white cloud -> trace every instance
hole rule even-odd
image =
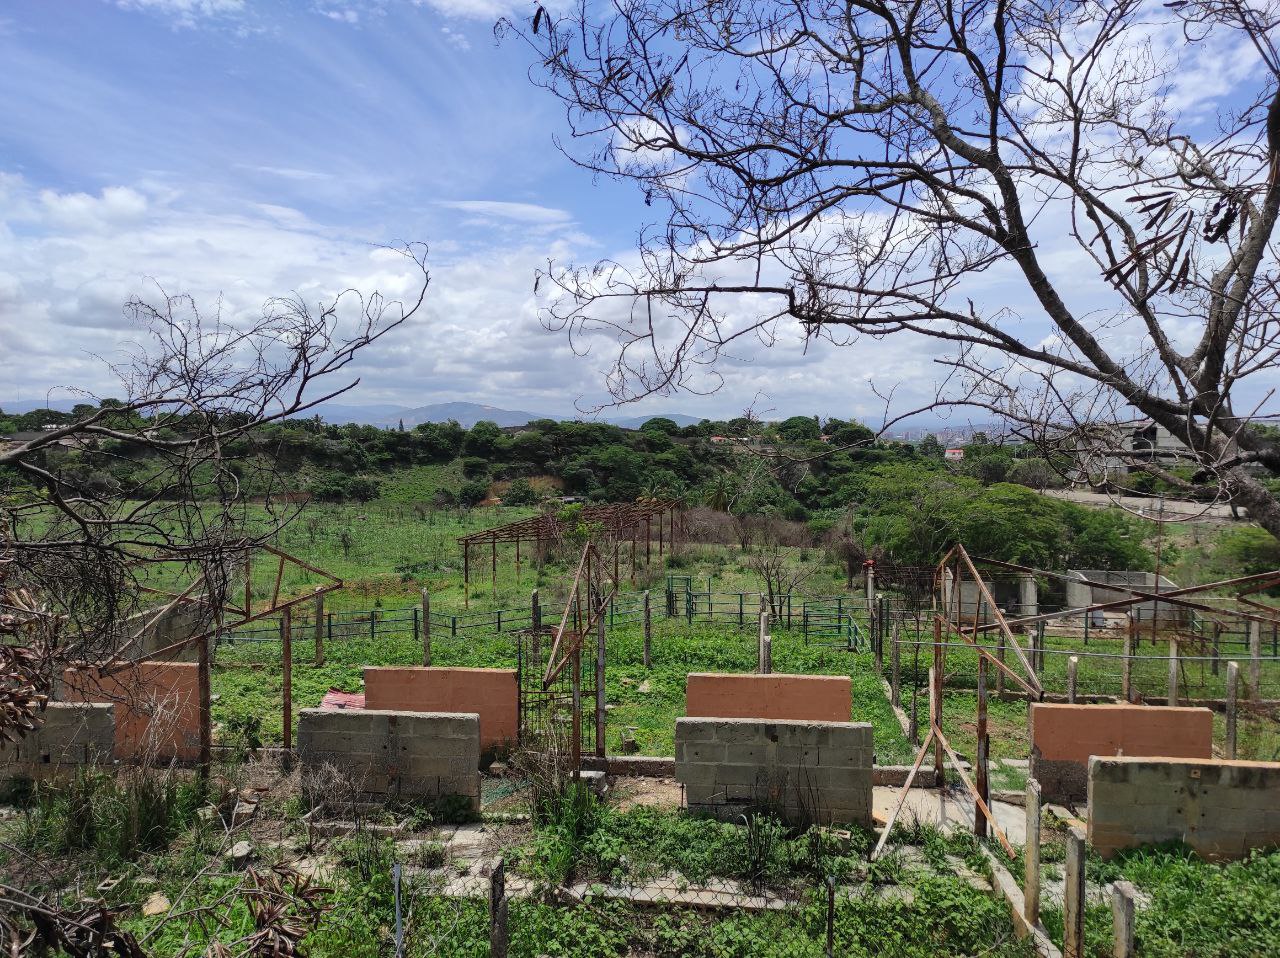
[[[469,51],[471,48],[471,44],[467,37],[460,31],[446,25],[441,28],[443,34],[450,45],[461,51]]]
[[[136,190],[125,187],[107,187],[96,197],[83,192],[61,193],[51,190],[44,190],[39,193],[39,199],[51,222],[66,227],[86,229],[105,229],[117,227],[137,220],[146,213],[148,206],[147,198]]]
[[[245,9],[245,0],[116,0],[116,6],[128,10],[137,10],[170,16],[182,25],[192,26],[198,19],[222,17],[242,13]]]
[[[463,201],[445,201],[438,204],[444,207],[474,214],[479,216],[541,225],[566,224],[572,220],[571,214],[564,210],[526,203],[488,200],[465,200]]]

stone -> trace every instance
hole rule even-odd
[[[223,856],[234,868],[243,868],[253,856],[254,852],[252,844],[246,839],[235,843]]]
[[[168,898],[162,893],[157,891],[146,900],[142,906],[142,915],[145,917],[154,917],[168,912],[171,908],[171,904]]]
[[[258,806],[257,803],[249,802],[241,800],[237,800],[233,812],[231,826],[233,829],[238,828],[249,823],[255,817]]]

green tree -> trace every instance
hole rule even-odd
[[[782,421],[775,429],[781,438],[794,442],[806,441],[819,439],[821,431],[816,417],[795,416]]]

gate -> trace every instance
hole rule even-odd
[[[811,644],[845,648],[851,651],[860,651],[863,634],[852,614],[856,600],[843,596],[806,600],[802,607],[802,629],[806,644]]]

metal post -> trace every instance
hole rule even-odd
[[[197,674],[198,688],[199,728],[199,777],[207,781],[211,770],[212,727],[211,710],[211,666],[208,635],[198,642],[198,670]],[[217,622],[216,640],[221,640],[221,616]]]
[[[1217,620],[1213,620],[1212,647],[1212,654],[1211,671],[1214,676],[1220,675],[1220,641],[1221,623]]]
[[[1239,666],[1237,662],[1229,661],[1227,668],[1225,712],[1225,751],[1227,760],[1235,760],[1237,756],[1237,719],[1239,680]]]
[[[988,759],[989,760],[987,669],[987,661],[985,656],[979,655],[977,663],[977,710],[975,787],[982,801],[990,807]],[[979,803],[975,802],[974,835],[980,839],[988,836],[988,822]]]
[[[941,728],[942,722],[942,618],[934,616],[934,625],[933,665],[929,673],[930,697],[930,716],[931,728]],[[940,739],[934,735],[934,758],[935,788],[944,788],[944,750]]]
[[[292,682],[291,667],[292,661],[291,638],[291,607],[284,607],[280,622],[282,649],[282,698],[283,746],[286,752],[292,749]]]
[[[576,782],[580,779],[582,748],[581,735],[581,712],[582,708],[581,697],[581,646],[573,651],[571,663],[572,719],[571,753],[573,778]]]
[[[895,621],[891,637],[890,656],[890,677],[891,699],[893,706],[901,708],[900,687],[900,623]]]
[[[324,594],[320,589],[316,589],[316,596],[314,602],[314,622],[313,626],[314,642],[314,662],[317,667],[322,666],[325,660],[324,641]]]
[[[421,594],[422,639],[423,657],[423,665],[428,668],[431,664],[431,633],[430,610],[430,597],[428,589],[422,588]]]
[[[1250,654],[1249,677],[1249,688],[1250,696],[1256,699],[1261,697],[1261,629],[1260,624],[1256,619],[1249,623],[1249,650]]]
[[[1075,704],[1077,699],[1078,657],[1073,655],[1068,658],[1067,669],[1067,698],[1068,704]]]
[[[1126,630],[1123,642],[1122,681],[1122,697],[1126,703],[1132,702],[1132,665],[1133,631],[1132,624]]]
[[[646,590],[643,595],[643,664],[646,669],[651,668],[651,648],[652,628],[650,592]]]
[[[1113,929],[1113,958],[1132,958],[1136,955],[1135,944],[1135,888],[1131,883],[1122,880],[1114,883],[1112,893]]]
[[[1039,784],[1035,779],[1029,779],[1027,786],[1025,800],[1026,822],[1026,841],[1024,855],[1024,916],[1027,922],[1033,926],[1038,925],[1040,920],[1040,905],[1041,877],[1040,873],[1041,791]]]
[[[1003,630],[999,630],[997,636],[997,658],[1001,664],[1005,664],[1006,660],[1006,641]],[[996,691],[999,698],[1003,700],[1005,693],[1005,674],[1003,669],[996,669]]]
[[[1068,830],[1067,845],[1066,876],[1064,896],[1064,933],[1063,958],[1084,958],[1085,950],[1084,931],[1085,909],[1085,833],[1078,826],[1073,826]]]
[[[604,619],[602,615],[597,621],[597,640],[595,670],[595,699],[595,753],[598,758],[605,758],[606,709],[605,673],[606,653],[606,633]]]

